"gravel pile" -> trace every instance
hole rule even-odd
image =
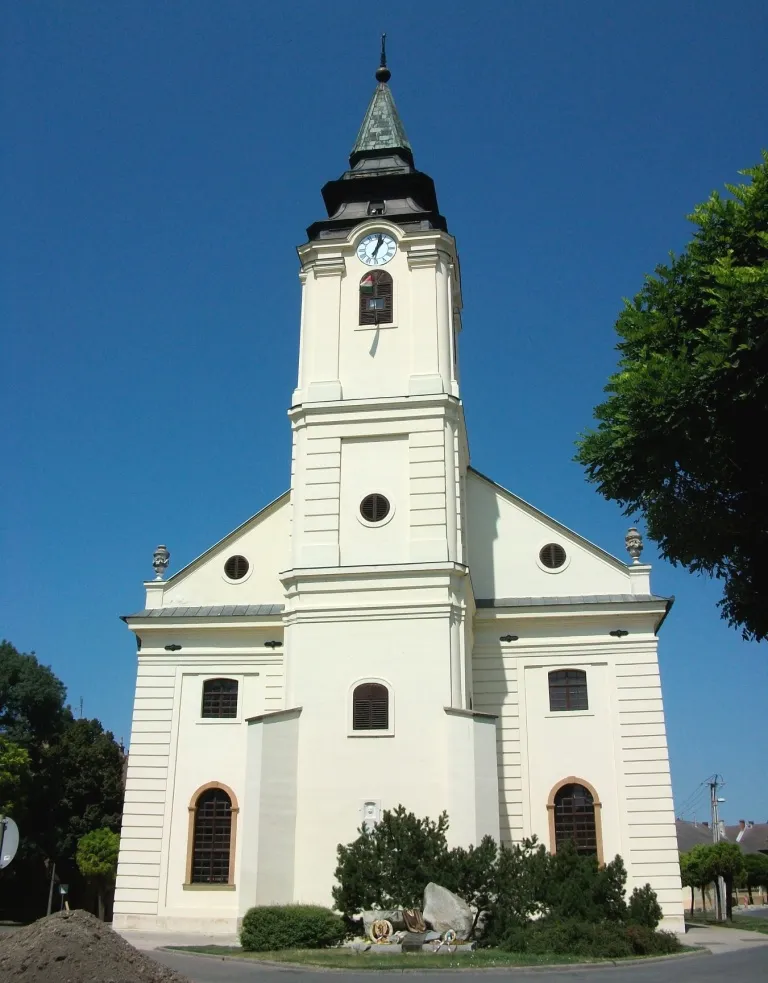
[[[80,910],[58,912],[4,937],[0,942],[0,982],[5,983],[190,983],[186,978],[160,965],[134,948],[108,926],[87,912]]]

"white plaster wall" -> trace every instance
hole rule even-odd
[[[277,574],[289,565],[290,499],[285,495],[226,538],[204,556],[170,579],[163,592],[162,607],[176,607],[210,605],[231,605],[270,603],[282,603],[283,590]],[[243,555],[249,560],[250,568],[246,577],[238,581],[229,581],[224,574],[224,564],[229,557],[236,554]]]
[[[487,834],[499,841],[499,798],[496,747],[496,721],[491,717],[482,717],[471,711],[446,708],[445,735],[447,746],[445,786],[447,794],[447,809],[451,825],[452,841],[461,845],[476,844]]]
[[[534,834],[551,849],[547,803],[552,787],[569,776],[581,778],[596,789],[601,803],[602,841],[606,861],[620,853],[628,870],[627,891],[651,882],[664,912],[664,927],[678,932],[682,927],[679,872],[655,638],[651,630],[633,632],[632,641],[607,641],[603,624],[590,637],[588,616],[580,633],[570,632],[568,620],[555,622],[542,611],[536,632],[529,622],[496,620],[475,623],[474,708],[499,715],[498,754],[502,842],[513,842]],[[561,668],[579,668],[587,671],[589,711],[552,713],[549,709],[547,672]],[[519,632],[521,641],[502,646],[499,635]]]
[[[299,733],[297,826],[296,831],[295,900],[329,904],[338,844],[353,841],[362,818],[360,810],[366,800],[372,799],[391,809],[401,803],[416,814],[435,818],[451,804],[447,786],[448,762],[445,706],[450,702],[449,617],[392,618],[357,621],[347,618],[334,623],[299,623],[288,628],[292,704],[302,706]],[[392,688],[393,735],[349,734],[349,710],[352,688],[357,680],[379,678]]]
[[[632,593],[629,574],[624,564],[609,558],[545,516],[471,470],[467,476],[468,532],[468,552],[475,598],[578,596],[588,594]],[[566,566],[557,571],[549,571],[538,563],[539,552],[545,544],[559,542],[565,549],[568,557]]]
[[[408,496],[408,438],[402,437],[377,437],[365,439],[342,439],[341,444],[340,538],[340,565],[377,564],[406,562],[408,558],[409,505]],[[390,501],[390,514],[383,522],[374,525],[365,522],[360,513],[360,504],[365,495],[378,492],[384,495]]]
[[[365,399],[422,393],[458,393],[453,355],[455,348],[455,312],[461,306],[458,270],[453,237],[435,230],[406,233],[385,220],[373,219],[354,230],[345,242],[315,241],[299,248],[302,265],[302,338],[298,386],[293,397],[293,405],[312,401]],[[355,256],[358,242],[372,231],[387,231],[398,243],[398,251],[384,268],[393,278],[393,323],[379,326],[359,326],[359,286],[361,278],[372,270]]]
[[[244,809],[247,717],[282,706],[283,688],[282,654],[263,648],[264,639],[276,635],[273,629],[246,629],[241,626],[223,628],[212,637],[203,629],[146,628],[140,660],[126,786],[126,801],[115,900],[115,927],[143,929],[218,932],[235,931],[239,900],[237,888],[243,830],[249,816]],[[190,801],[197,789],[214,780],[231,788],[241,808],[237,821],[235,890],[195,888],[185,890]],[[239,680],[238,717],[231,720],[203,720],[200,715],[203,679],[224,676]],[[177,656],[166,653],[163,647],[169,638],[182,639],[182,650]]]

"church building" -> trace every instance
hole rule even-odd
[[[114,913],[116,928],[231,934],[253,904],[299,902],[331,904],[337,844],[353,841],[360,826],[401,804],[419,816],[449,815],[451,845],[470,845],[488,833],[504,845],[535,835],[553,852],[566,840],[602,861],[621,853],[628,871],[628,891],[650,882],[664,910],[663,928],[683,931],[681,887],[656,638],[672,600],[653,594],[636,529],[626,535],[629,564],[594,545],[471,467],[457,367],[462,301],[457,245],[440,210],[432,178],[418,169],[389,87],[390,72],[382,56],[377,83],[344,174],[321,189],[328,216],[312,223],[299,253],[302,298],[297,386],[289,400],[293,462],[289,490],[168,579],[169,550],[158,547],[143,609],[123,618],[138,640],[138,668]]]

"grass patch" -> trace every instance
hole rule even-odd
[[[506,953],[491,949],[480,949],[472,952],[438,955],[429,953],[383,954],[353,952],[347,949],[297,950],[283,950],[272,952],[245,952],[240,947],[210,946],[171,946],[165,948],[191,953],[236,957],[244,960],[274,962],[339,969],[384,971],[404,969],[433,970],[443,970],[447,968],[462,968],[466,969],[522,966],[561,965],[602,962],[611,963],[624,960],[598,959],[587,957],[545,954]],[[683,947],[688,951],[694,951],[689,947]]]
[[[737,913],[733,917],[733,921],[717,922],[714,917],[708,917],[700,915],[694,915],[692,919],[690,915],[686,915],[686,922],[692,925],[705,925],[709,927],[726,928],[750,931],[768,935],[768,918],[764,919],[754,916],[741,915]]]

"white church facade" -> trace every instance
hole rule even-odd
[[[639,562],[639,537],[628,535],[629,565],[605,552],[471,468],[459,385],[457,347],[462,303],[458,256],[429,176],[417,170],[382,67],[345,175],[322,188],[328,217],[312,225],[299,251],[302,298],[298,381],[289,408],[293,446],[290,490],[167,580],[168,550],[159,546],[143,610],[124,618],[138,640],[138,668],[114,913],[115,927],[230,933],[251,905],[297,901],[331,904],[337,844],[352,841],[360,824],[399,804],[423,817],[449,812],[451,843],[469,845],[487,834],[506,844],[535,834],[551,851],[568,838],[600,859],[623,855],[630,889],[650,882],[663,905],[665,929],[683,930],[681,888],[656,638],[671,601],[651,593],[649,566]]]

